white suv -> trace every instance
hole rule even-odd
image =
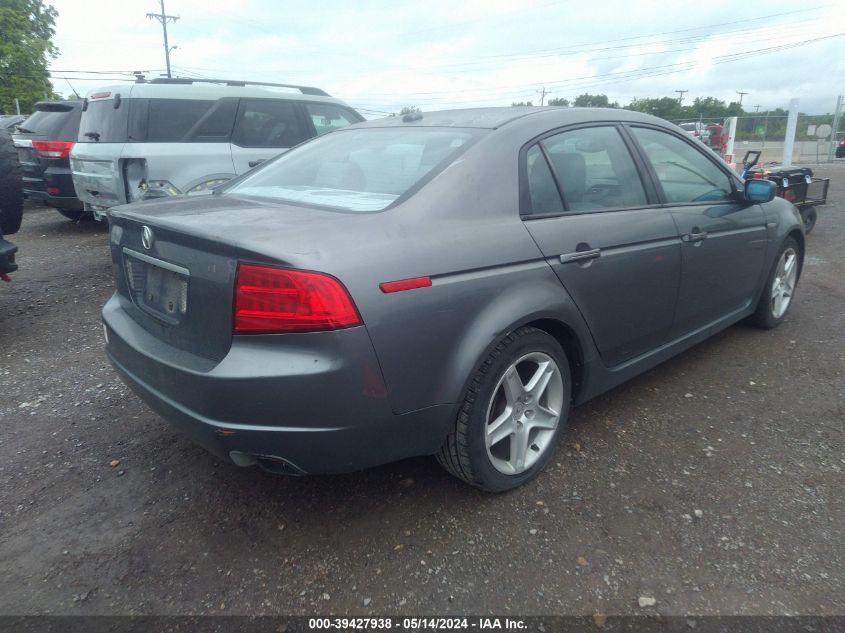
[[[119,86],[108,86],[91,91],[85,99],[78,140],[70,155],[73,180],[78,196],[97,219],[102,219],[107,208],[145,198],[197,193],[208,190],[234,177],[308,139],[365,120],[355,110],[317,87],[224,80],[172,79],[161,78]]]

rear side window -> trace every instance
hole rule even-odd
[[[729,177],[714,163],[689,143],[669,133],[648,128],[632,127],[631,131],[642,146],[645,154],[652,165],[664,193],[666,202],[673,203],[708,202],[728,200],[732,198],[733,192]]]
[[[304,106],[308,115],[311,119],[318,136],[352,124],[363,120],[347,109],[335,105],[325,104],[306,103]]]
[[[537,144],[528,150],[526,157],[527,177],[532,215],[538,215],[561,214],[564,210],[558,189],[545,157]]]
[[[452,128],[389,128],[352,128],[318,138],[276,158],[223,189],[225,193],[266,197],[282,201],[360,212],[382,210],[443,169],[468,147],[480,130]]]
[[[310,135],[305,126],[297,103],[290,101],[271,99],[242,99],[232,140],[237,146],[252,148],[289,148],[307,139]]]
[[[165,143],[188,142],[228,142],[233,125],[237,108],[237,99],[205,100],[173,99],[132,99],[129,138],[133,142],[154,142]]]
[[[643,186],[633,160],[616,127],[604,126],[578,129],[564,132],[547,138],[542,141],[557,180],[561,187],[568,211],[577,212],[646,206],[647,200]]]

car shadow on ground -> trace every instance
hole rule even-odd
[[[49,221],[43,222],[38,228],[43,232],[48,231],[52,234],[62,236],[108,234],[109,230],[109,226],[107,222],[100,222],[89,219],[84,219],[77,221],[71,220],[54,211],[56,217]]]
[[[388,507],[403,499],[411,502],[434,498],[444,503],[478,502],[509,503],[542,481],[543,477],[513,491],[491,495],[460,482],[441,469],[434,457],[417,457],[349,474],[294,477],[268,473],[256,467],[243,468],[220,461],[157,419],[162,426],[160,434],[154,434],[156,446],[153,453],[166,459],[178,461],[194,475],[194,493],[206,500],[197,502],[206,507],[210,498],[229,507],[259,507],[296,508],[295,512],[303,521],[309,516],[308,509],[316,511],[311,518],[321,524],[325,515],[344,507],[352,499],[369,499],[373,501],[358,507],[358,512],[366,512],[374,507]],[[655,384],[671,391],[674,382],[677,389],[683,391],[679,375],[693,371],[698,364],[707,362],[707,357],[724,353],[737,337],[753,336],[760,331],[738,324],[690,350],[572,410],[567,425],[559,440],[557,453],[550,462],[559,461],[571,443],[591,434],[593,422],[615,416],[652,391]]]

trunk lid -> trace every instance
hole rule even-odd
[[[279,266],[317,270],[339,276],[326,254],[340,251],[338,240],[344,240],[344,223],[367,221],[365,217],[278,204],[242,197],[208,195],[196,197],[148,201],[115,208],[110,212],[112,254],[117,290],[127,313],[149,333],[177,348],[214,361],[220,361],[229,350],[232,340],[234,280],[239,262],[264,263]]]

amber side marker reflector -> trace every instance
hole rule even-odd
[[[425,275],[424,277],[420,277],[402,280],[381,283],[379,286],[383,293],[393,293],[408,290],[426,287],[430,287],[432,283],[431,277]]]

